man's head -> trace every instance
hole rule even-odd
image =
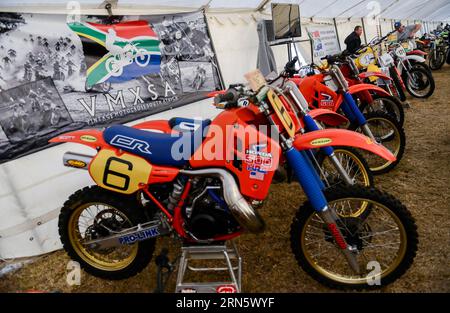
[[[354,32],[359,36],[361,36],[363,32],[363,28],[361,26],[357,26],[354,28]]]
[[[402,22],[395,22],[394,27],[397,31],[401,33],[403,32],[405,27],[403,27],[405,26],[400,23]]]

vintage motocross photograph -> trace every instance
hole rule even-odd
[[[313,1],[307,0],[175,0],[90,0],[70,1],[4,0],[0,2],[0,294],[161,293],[182,294],[243,294],[247,296],[224,302],[222,308],[274,309],[279,304],[297,298],[279,298],[281,294],[340,294],[360,296],[395,294],[445,294],[450,292],[450,101],[448,95],[450,79],[450,2],[446,0]],[[221,303],[203,299],[195,302],[185,295],[167,300],[176,309],[216,310]]]

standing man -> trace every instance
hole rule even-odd
[[[345,39],[346,49],[349,53],[354,53],[360,48],[361,44],[361,36],[363,32],[363,28],[360,26],[356,26],[351,34]]]
[[[403,41],[412,38],[414,38],[414,35],[420,30],[422,26],[421,24],[417,24],[405,26],[400,23],[402,22],[395,22],[394,27],[397,31],[397,40],[399,41]]]

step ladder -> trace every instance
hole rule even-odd
[[[226,243],[222,245],[206,245],[184,246],[182,248],[181,255],[179,260],[176,287],[175,293],[222,293],[241,292],[242,265],[242,261],[235,244],[232,240],[230,248]],[[195,272],[223,272],[228,271],[231,280],[227,282],[184,282],[185,275],[188,270]],[[220,267],[194,267],[188,263],[193,260],[216,260],[227,266]]]

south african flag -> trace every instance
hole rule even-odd
[[[87,71],[86,86],[91,87],[98,83],[109,82],[121,82],[131,80],[137,77],[153,73],[160,73],[161,54],[159,48],[159,40],[156,34],[150,26],[147,21],[138,20],[107,25],[87,22],[79,23],[81,22],[69,23],[68,26],[78,35],[88,39],[102,46],[101,50],[107,49],[108,52],[89,67]],[[109,51],[106,42],[112,28],[115,35],[114,48],[113,52]],[[116,50],[124,50],[123,54],[116,53]],[[123,57],[127,54],[127,58]]]

